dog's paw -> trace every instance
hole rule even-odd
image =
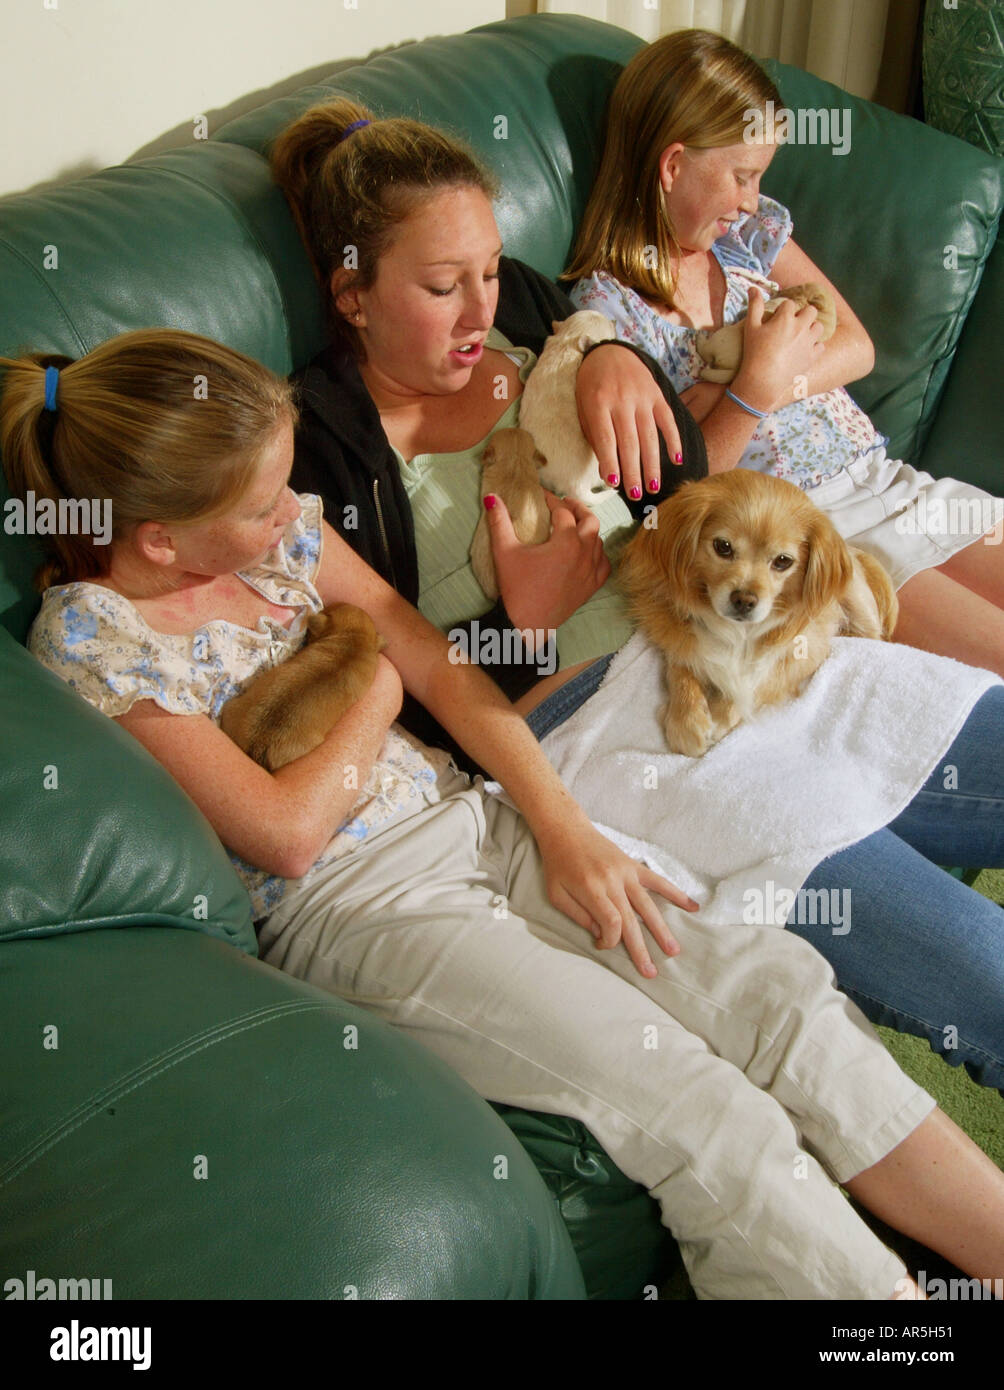
[[[714,723],[708,710],[691,710],[685,719],[676,718],[671,710],[666,709],[663,721],[666,742],[671,752],[690,757],[701,757],[715,740],[714,733]]]

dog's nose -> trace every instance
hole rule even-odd
[[[748,591],[736,589],[730,594],[730,604],[737,617],[744,618],[755,608],[758,601],[758,596]]]

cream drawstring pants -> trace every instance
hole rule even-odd
[[[831,968],[811,946],[777,926],[701,926],[669,903],[663,908],[682,953],[667,960],[652,942],[660,975],[646,981],[622,947],[599,953],[590,935],[549,904],[539,853],[525,821],[509,806],[450,770],[440,780],[441,800],[396,817],[353,852],[296,884],[258,931],[262,959],[379,1014],[438,1055],[487,1099],[582,1120],[628,1176],[647,1186],[681,1248],[694,1290],[704,1299],[889,1298],[905,1267],[868,1229],[836,1186],[886,1156],[933,1109],[934,1101],[898,1069],[859,1010],[834,988]]]

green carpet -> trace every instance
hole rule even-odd
[[[921,1039],[879,1027],[878,1032],[901,1068],[934,1097],[942,1109],[990,1155],[1000,1168],[1004,1169],[1004,1099],[994,1090],[976,1085],[961,1066],[953,1068],[931,1051],[927,1043]],[[984,870],[975,879],[973,887],[996,902],[1004,904],[1004,870]]]

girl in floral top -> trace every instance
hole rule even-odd
[[[861,1221],[831,1180],[981,1278],[995,1278],[1004,1241],[1004,1175],[902,1074],[811,947],[775,927],[736,924],[723,933],[704,928],[678,907],[697,905],[601,837],[566,793],[525,724],[483,672],[450,659],[448,643],[323,523],[316,500],[290,492],[294,418],[287,389],[255,362],[191,334],[130,333],[80,359],[9,361],[0,413],[0,442],[13,492],[23,499],[112,499],[112,543],[97,546],[88,535],[50,534],[42,610],[29,638],[35,654],[145,745],[190,795],[225,843],[274,883],[255,903],[264,959],[369,1007],[413,1034],[490,1098],[573,1114],[589,1125],[626,1171],[648,1186],[682,1245],[696,1289],[706,1297],[892,1297],[917,1293],[902,1264]],[[363,606],[387,640],[372,686],[315,749],[271,774],[251,761],[217,726],[221,706],[259,671],[288,657],[303,641],[307,614],[340,600]],[[526,818],[394,728],[406,684],[470,753],[504,781]],[[671,963],[651,964],[638,917]],[[641,1032],[655,1029],[659,1051],[639,1051]],[[648,889],[679,905],[658,911]],[[627,949],[594,953],[591,940]]]
[[[790,213],[757,190],[776,148],[768,125],[766,142],[748,144],[749,114],[783,106],[777,90],[753,60],[722,37],[699,29],[670,33],[640,51],[624,70],[611,99],[604,153],[568,276],[579,277],[571,295],[579,308],[599,310],[614,321],[618,337],[645,350],[659,361],[704,431],[711,472],[741,466],[775,474],[805,488],[847,539],[878,557],[901,592],[897,640],[1004,673],[1004,548],[999,543],[1004,502],[962,481],[932,477],[885,455],[886,441],[843,388],[871,371],[875,356],[868,334],[843,297],[793,240]],[[729,387],[701,380],[697,332],[734,322],[746,315],[743,362]],[[831,291],[837,310],[836,332],[824,345],[815,309],[787,303],[764,324],[762,303],[779,289],[812,280]]]

